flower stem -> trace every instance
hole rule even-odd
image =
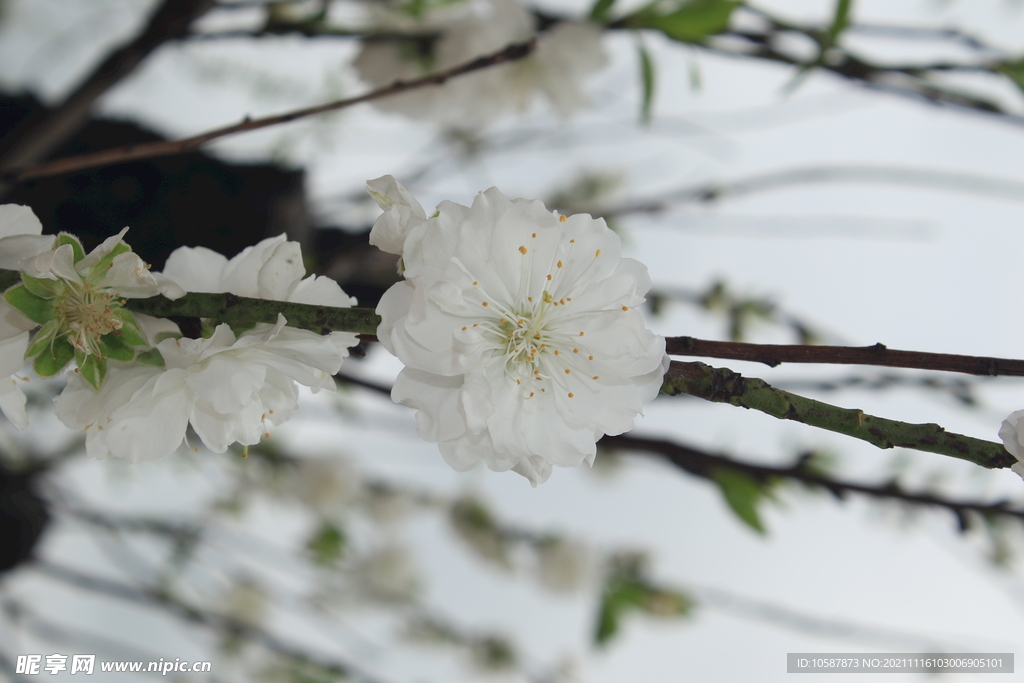
[[[715,368],[702,363],[673,361],[666,376],[662,391],[668,395],[689,394],[709,401],[726,403],[763,412],[780,419],[788,419],[861,439],[883,449],[901,447],[942,454],[971,462],[989,468],[1005,468],[1015,463],[1016,459],[1006,451],[1002,444],[948,432],[936,424],[913,424],[867,415],[862,410],[841,408],[778,389],[759,379],[746,377],[725,368]]]

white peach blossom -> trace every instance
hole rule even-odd
[[[639,307],[651,284],[644,265],[622,256],[619,237],[602,221],[588,215],[560,216],[546,210],[540,201],[510,200],[494,188],[478,195],[471,208],[442,201],[437,215],[411,228],[402,248],[406,279],[387,290],[376,311],[383,317],[377,334],[382,344],[405,364],[391,392],[394,400],[416,408],[419,435],[437,443],[446,461],[457,470],[467,470],[481,457],[493,471],[515,470],[536,485],[549,477],[552,465],[570,467],[593,461],[600,436],[628,431],[645,404],[658,394],[668,363],[664,338],[649,332]]]

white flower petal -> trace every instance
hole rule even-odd
[[[377,334],[383,345],[405,363],[391,396],[416,409],[419,435],[438,444],[443,456],[456,469],[465,470],[479,457],[494,471],[514,469],[535,484],[549,477],[551,465],[568,467],[594,461],[597,440],[604,434],[618,434],[632,428],[635,418],[660,389],[668,363],[664,338],[650,333],[638,308],[651,283],[644,265],[622,257],[619,237],[601,220],[582,215],[565,218],[548,212],[540,201],[509,200],[494,187],[480,194],[469,208],[442,201],[439,215],[411,229],[404,243],[405,281],[394,285],[383,297],[377,311],[383,319]]]
[[[18,235],[42,235],[42,225],[30,207],[14,204],[2,204],[0,208],[0,239]]]
[[[0,409],[11,423],[20,430],[26,430],[30,424],[26,408],[26,397],[19,387],[17,379],[13,377],[0,377]]]
[[[998,435],[1003,442],[1007,451],[1019,461],[1024,461],[1024,410],[1019,410],[1010,414],[1001,424]]]
[[[202,247],[179,247],[172,252],[165,263],[163,274],[191,292],[218,292],[222,282],[224,270],[228,263],[228,259],[215,251]]]
[[[367,191],[384,212],[374,224],[369,237],[369,243],[388,253],[401,254],[405,238],[411,228],[426,220],[426,214],[420,203],[391,175],[367,181]]]

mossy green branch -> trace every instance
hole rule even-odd
[[[173,318],[186,317],[206,318],[243,326],[247,323],[276,323],[279,312],[286,318],[288,326],[310,330],[322,334],[334,331],[374,334],[381,320],[371,308],[345,308],[242,297],[229,293],[189,293],[174,301],[161,296],[142,299],[130,299],[125,307],[134,312],[157,317]]]
[[[763,412],[780,419],[787,419],[861,439],[883,449],[900,447],[941,454],[971,462],[989,468],[1006,468],[1017,462],[1006,450],[1002,444],[948,432],[936,424],[913,424],[867,415],[862,410],[841,408],[778,389],[759,379],[745,377],[728,369],[712,367],[702,363],[673,361],[661,390],[668,395],[689,394],[709,401],[726,403]]]
[[[134,312],[156,317],[177,318],[206,318],[243,326],[254,323],[276,323],[280,312],[285,316],[288,326],[310,330],[322,334],[334,331],[344,331],[374,335],[381,320],[371,308],[344,308],[242,297],[229,293],[188,293],[184,297],[174,300],[159,296],[142,299],[130,299],[125,307]],[[19,271],[0,270],[0,293],[20,282]]]

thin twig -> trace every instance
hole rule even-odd
[[[707,357],[758,362],[774,367],[784,363],[810,363],[864,365],[921,369],[962,373],[981,376],[1024,376],[1024,360],[921,352],[890,349],[880,343],[865,347],[814,345],[776,345],[702,340],[687,336],[667,338],[667,352],[671,355]]]
[[[354,105],[432,85],[441,85],[451,78],[497,65],[522,59],[530,54],[535,46],[535,39],[526,42],[511,44],[501,50],[439,72],[408,81],[402,80],[362,95],[259,119],[246,118],[240,123],[224,127],[196,136],[175,140],[125,145],[95,152],[58,159],[34,166],[11,167],[0,170],[0,180],[14,182],[76,171],[129,161],[183,153],[225,136],[295,121],[313,115],[334,111]]]
[[[213,0],[164,0],[150,17],[146,25],[136,38],[113,51],[58,105],[38,121],[27,121],[9,133],[8,138],[15,141],[10,148],[0,154],[0,167],[25,167],[43,159],[76,132],[88,118],[96,101],[129,74],[156,49],[167,41],[178,39],[186,35],[194,21],[215,6]],[[19,177],[3,174],[0,181],[16,181]]]

